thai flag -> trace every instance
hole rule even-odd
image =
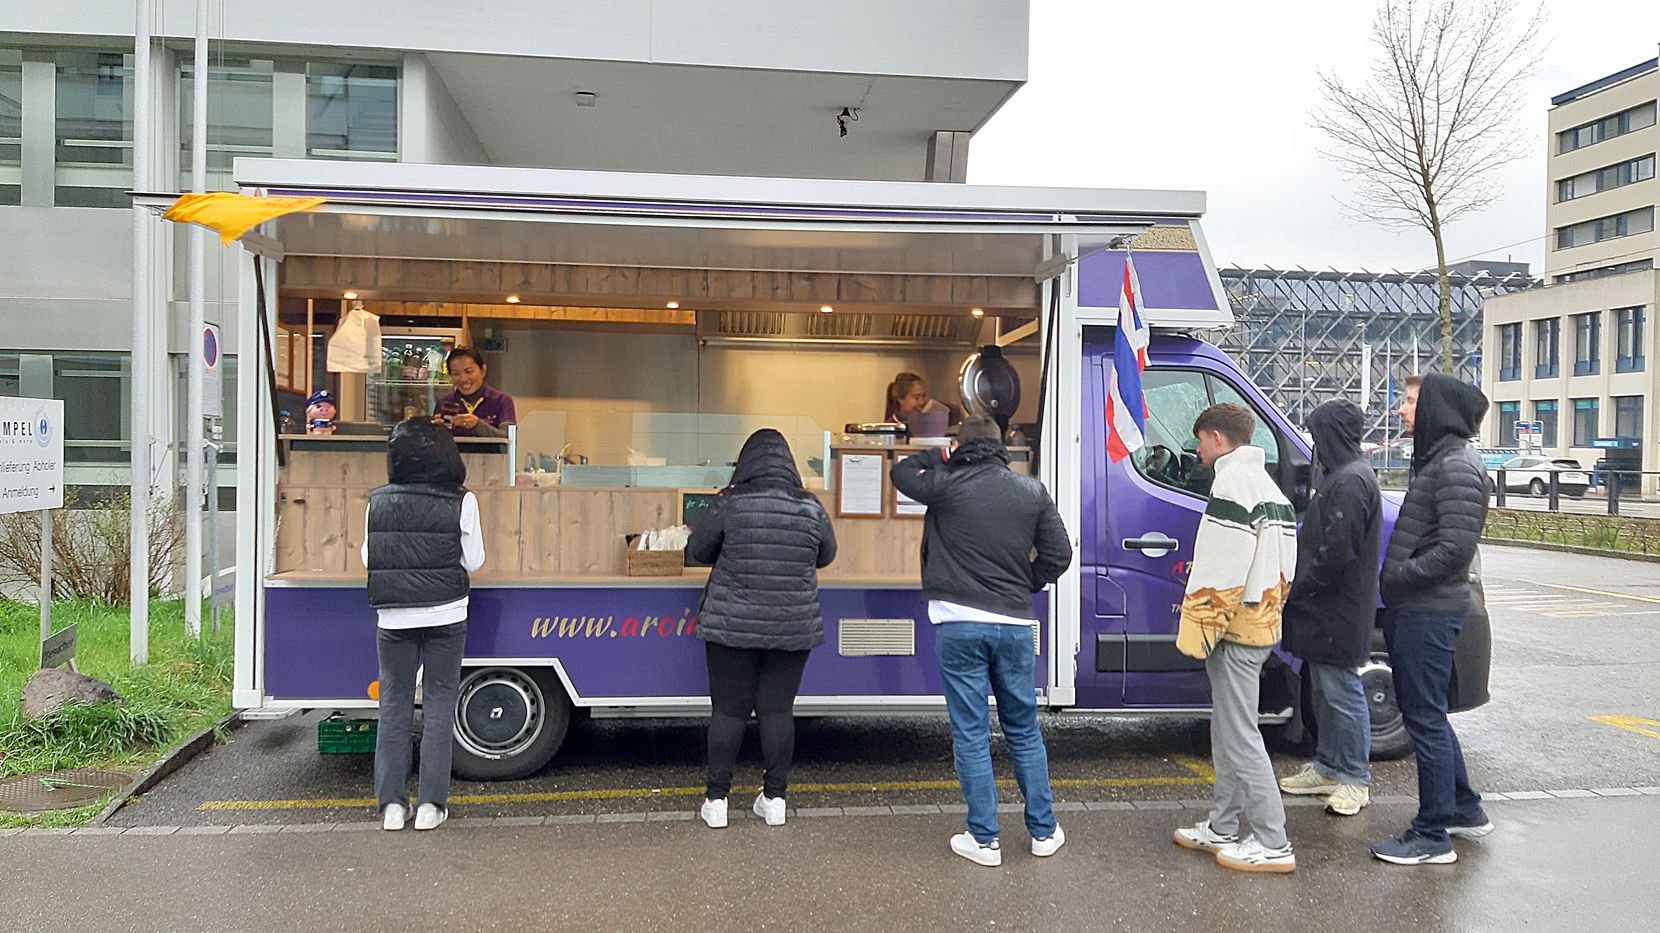
[[[1150,338],[1149,329],[1141,313],[1141,293],[1132,258],[1126,254],[1113,354],[1113,365],[1107,383],[1106,422],[1108,427],[1107,448],[1111,462],[1118,462],[1143,446],[1147,412],[1141,375],[1147,364],[1147,350]]]

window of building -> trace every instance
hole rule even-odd
[[[56,54],[56,93],[55,204],[62,206],[99,207],[128,207],[132,176],[132,131],[130,105],[131,56],[116,52],[63,51]]]
[[[1600,436],[1599,413],[1599,398],[1582,398],[1573,400],[1573,447],[1587,447]]]
[[[1557,444],[1558,430],[1558,404],[1556,400],[1543,400],[1534,402],[1534,420],[1542,423],[1543,435],[1542,445],[1546,447],[1553,447]]]
[[[1560,318],[1550,318],[1534,322],[1536,343],[1535,362],[1535,378],[1554,378],[1560,374],[1559,359]]]
[[[1498,326],[1500,352],[1498,377],[1500,381],[1512,381],[1521,379],[1522,353],[1522,339],[1520,322]]]
[[[1520,409],[1521,403],[1517,401],[1499,402],[1497,413],[1497,428],[1494,442],[1496,446],[1505,447],[1517,444],[1517,437],[1515,427],[1520,418]]]
[[[1575,354],[1574,375],[1592,375],[1600,372],[1600,312],[1592,312],[1574,316],[1575,340]]]
[[[1641,306],[1614,310],[1616,325],[1616,372],[1636,372],[1645,370],[1645,350],[1644,335],[1646,308]]]
[[[232,165],[236,157],[270,157],[273,153],[273,62],[268,59],[227,59],[211,62],[208,74],[207,190],[233,190]],[[190,185],[194,79],[193,66],[188,63],[182,68],[179,89],[180,190],[188,190]]]
[[[1654,268],[1653,259],[1643,259],[1553,276],[1553,282],[1557,284],[1650,270]]]
[[[1655,174],[1655,154],[1650,154],[1643,157],[1557,181],[1557,201],[1567,201],[1653,178]]]
[[[307,67],[307,155],[312,158],[396,161],[397,156],[397,68],[384,65],[310,63]]]
[[[22,64],[21,51],[0,49],[0,205],[16,205],[21,202]]]
[[[1654,228],[1654,207],[1646,207],[1557,229],[1556,249],[1565,249],[1618,238],[1651,232]]]
[[[1640,440],[1643,436],[1643,398],[1639,396],[1620,396],[1613,399],[1615,413],[1614,436],[1624,438],[1635,438]]]
[[[121,464],[130,461],[127,396],[128,390],[127,354],[100,352],[0,353],[0,395],[57,398],[65,403],[65,461],[70,464]]]
[[[1652,101],[1616,114],[1558,133],[1558,154],[1575,151],[1606,140],[1655,125],[1656,121],[1656,102]]]

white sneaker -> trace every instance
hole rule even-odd
[[[1177,845],[1193,850],[1214,852],[1238,842],[1238,836],[1234,834],[1223,834],[1213,831],[1208,819],[1190,827],[1182,827],[1174,830],[1173,839]]]
[[[408,813],[406,806],[394,803],[386,806],[383,811],[383,829],[389,831],[398,831],[404,828]]]
[[[1031,843],[1031,851],[1034,856],[1041,857],[1053,856],[1065,843],[1066,839],[1064,832],[1058,824],[1052,835],[1044,839],[1033,839]]]
[[[422,831],[435,829],[447,820],[447,810],[441,809],[434,804],[428,803],[422,803],[417,808],[415,820],[415,829]]]
[[[1326,808],[1329,813],[1344,816],[1353,816],[1369,804],[1369,790],[1367,786],[1353,785],[1342,785],[1327,798]]]
[[[1000,866],[1002,860],[999,841],[995,840],[990,843],[980,843],[968,831],[951,836],[950,847],[954,853],[980,865],[988,867]]]
[[[767,797],[764,792],[759,793],[752,807],[754,813],[763,818],[768,826],[780,826],[785,824],[786,818],[786,803],[785,798],[773,798]]]
[[[728,824],[728,803],[725,797],[717,800],[705,799],[700,808],[700,817],[709,828],[726,828]]]
[[[1215,857],[1218,864],[1231,869],[1248,872],[1277,873],[1289,873],[1295,870],[1296,864],[1294,854],[1289,844],[1279,849],[1268,849],[1253,835],[1248,835],[1241,841],[1218,850]]]
[[[1286,793],[1296,795],[1312,795],[1325,796],[1333,793],[1340,787],[1337,782],[1320,773],[1312,763],[1307,763],[1297,772],[1278,781],[1280,789]]]

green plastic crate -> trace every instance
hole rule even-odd
[[[317,746],[320,754],[354,754],[373,753],[375,749],[377,720],[348,718],[337,712],[318,722]]]

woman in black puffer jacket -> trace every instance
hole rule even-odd
[[[748,438],[739,455],[730,485],[719,495],[691,535],[686,556],[713,566],[699,614],[697,631],[705,642],[713,711],[708,732],[707,791],[700,816],[713,829],[727,826],[727,802],[735,761],[752,711],[758,718],[765,771],[764,786],[752,809],[770,825],[781,825],[785,818],[785,794],[794,745],[793,706],[809,651],[824,642],[816,571],[832,562],[837,548],[829,516],[818,500],[804,488],[785,437],[774,429],[761,429]]]

